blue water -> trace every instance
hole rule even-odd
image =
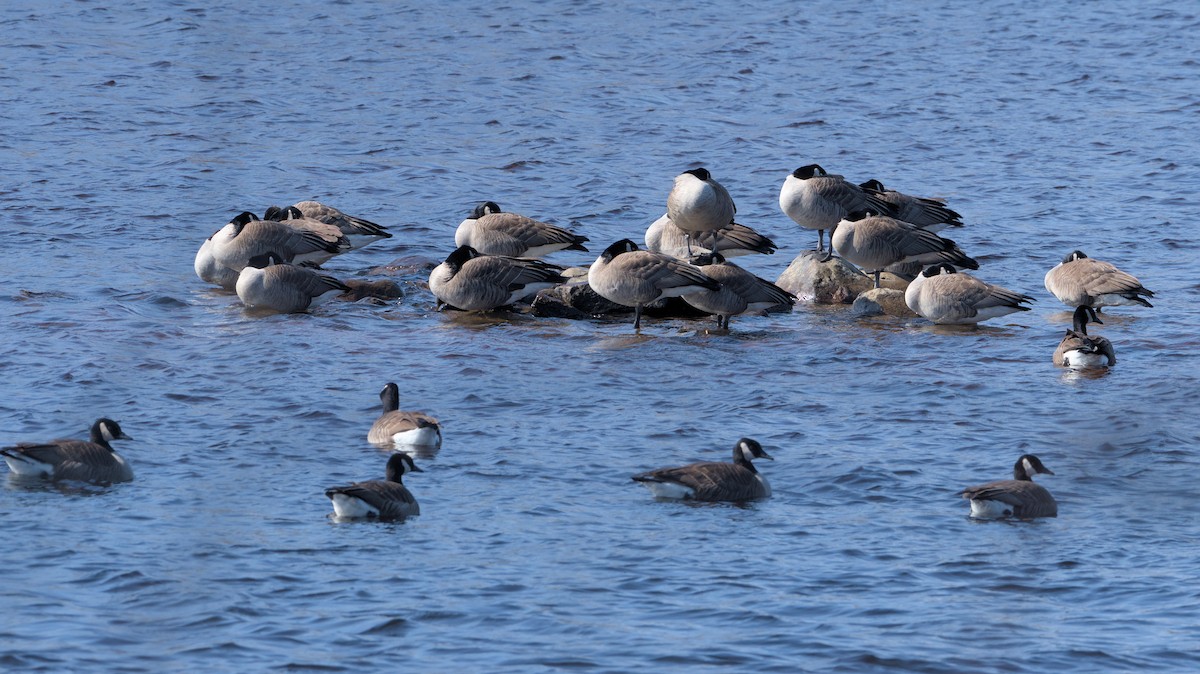
[[[97,416],[114,417],[135,440],[118,445],[137,477],[113,488],[32,487],[9,480],[0,487],[0,667],[10,671],[434,671],[1009,672],[1194,671],[1200,667],[1198,356],[1197,210],[1200,19],[1193,3],[909,3],[850,6],[838,2],[677,5],[590,2],[470,4],[411,9],[384,2],[191,3],[166,1],[17,3],[0,7],[0,203],[6,252],[0,264],[0,444],[82,435]],[[855,319],[847,308],[803,306],[788,314],[735,318],[731,335],[706,333],[713,321],[649,320],[638,338],[627,320],[570,321],[504,313],[480,317],[435,312],[427,271],[452,249],[454,228],[479,200],[570,227],[602,246],[641,233],[661,213],[674,175],[703,164],[732,192],[741,221],[773,237],[781,252],[741,261],[772,280],[814,239],[778,211],[778,189],[790,170],[813,161],[852,179],[945,198],[969,224],[952,236],[983,265],[978,276],[1038,298],[1033,310],[965,331],[899,318]],[[397,281],[407,296],[390,305],[332,303],[309,315],[251,316],[234,297],[199,282],[190,265],[201,242],[238,212],[311,198],[386,225],[396,237],[331,261],[335,276]],[[421,503],[422,516],[396,524],[332,522],[324,487],[381,476],[387,455],[365,443],[385,381],[400,383],[402,404],[442,418],[446,443],[405,481]],[[1120,363],[1104,377],[1071,376],[1049,362],[1069,315],[1042,287],[1042,275],[1074,247],[1133,272],[1156,293],[1154,309],[1111,309],[1098,330],[1114,342]],[[775,490],[770,500],[742,506],[658,502],[627,477],[644,469],[726,457],[739,436],[756,437],[777,460],[760,466]],[[1022,452],[1036,452],[1056,474],[1039,479],[1059,498],[1059,518],[1028,523],[974,523],[957,490],[1006,475]],[[565,253],[552,261],[587,265],[595,254]]]

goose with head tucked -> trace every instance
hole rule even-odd
[[[735,222],[727,228],[696,233],[689,235],[673,223],[668,215],[664,214],[647,228],[645,236],[647,250],[663,253],[682,259],[687,259],[689,241],[692,246],[693,256],[716,251],[726,258],[755,254],[772,254],[778,249],[772,240],[749,227]]]
[[[707,276],[720,284],[720,288],[716,291],[705,289],[681,296],[687,303],[703,311],[716,315],[719,329],[728,330],[731,316],[753,311],[762,311],[777,307],[792,307],[797,300],[795,296],[767,280],[761,278],[735,264],[726,261],[720,253],[710,253],[693,257],[691,261]]]
[[[831,238],[831,245],[842,258],[873,274],[875,288],[880,288],[880,273],[890,265],[912,262],[924,264],[947,263],[971,269],[979,269],[978,263],[960,250],[955,242],[906,222],[886,216],[875,215],[867,211],[856,211],[849,214],[837,224]]]
[[[818,231],[818,252],[824,251],[824,231],[831,230],[851,212],[868,210],[881,214],[890,214],[890,206],[840,175],[827,173],[820,165],[810,164],[798,168],[786,177],[780,191],[779,204],[782,211],[801,227]],[[832,256],[833,246],[831,239],[830,250],[826,259]]]
[[[773,460],[756,440],[742,437],[733,448],[733,462],[701,462],[678,467],[657,469],[632,476],[632,480],[648,488],[657,498],[682,499],[701,501],[743,501],[767,498],[772,494],[768,481],[753,466],[752,460],[758,458]]]
[[[1103,324],[1092,307],[1081,305],[1075,309],[1073,316],[1073,329],[1068,330],[1053,354],[1054,365],[1075,369],[1097,369],[1110,367],[1116,363],[1115,352],[1110,340],[1102,336],[1092,336],[1088,335],[1086,326],[1088,322]]]
[[[867,193],[885,202],[891,207],[890,216],[902,221],[910,223],[932,232],[937,232],[949,226],[959,227],[963,226],[960,214],[946,206],[944,200],[922,197],[918,197],[885,188],[879,180],[872,179],[858,185]]]
[[[264,220],[279,222],[285,225],[302,232],[312,232],[327,242],[337,246],[339,253],[349,251],[352,247],[351,242],[336,225],[306,217],[296,206],[289,206],[283,209],[273,206],[268,208],[264,214]],[[312,260],[319,264],[324,260]]]
[[[691,238],[702,232],[709,232],[728,228],[732,226],[736,208],[733,200],[726,189],[712,177],[709,171],[703,168],[696,168],[684,172],[676,177],[667,199],[667,215],[675,226],[684,232],[690,249]]]
[[[336,517],[346,519],[363,519],[396,520],[419,515],[420,509],[416,499],[402,482],[402,477],[409,473],[422,471],[408,454],[395,453],[390,456],[386,465],[385,479],[359,482],[346,486],[328,488],[324,495],[331,500]]]
[[[450,254],[445,261],[432,271],[429,278],[429,287],[437,300],[439,309],[444,305],[465,311],[487,311],[512,304],[521,299],[534,295],[540,290],[558,285],[568,280],[562,275],[563,268],[540,260],[481,254],[470,246],[463,245]]]
[[[937,324],[969,324],[1031,309],[1023,304],[1034,301],[1032,297],[987,283],[968,274],[959,272],[950,264],[943,263],[929,266],[911,282],[905,291],[905,304],[919,315]]]
[[[640,331],[640,318],[645,305],[661,298],[680,297],[701,290],[719,291],[720,285],[692,264],[664,254],[640,250],[631,239],[622,239],[606,248],[588,270],[588,283],[592,290],[609,301],[635,309],[635,331]]]
[[[217,262],[212,253],[212,237],[210,236],[201,246],[197,252],[194,262],[194,271],[201,280],[217,285],[226,290],[233,291],[240,273]]]
[[[286,209],[273,206],[267,209],[266,219],[276,219],[275,214],[282,214],[283,220],[304,218],[336,226],[347,240],[350,250],[358,249],[370,244],[393,236],[386,228],[371,221],[347,214],[334,207],[311,200],[304,200],[296,203]]]
[[[588,241],[587,237],[577,235],[564,228],[510,212],[503,212],[495,202],[489,201],[477,205],[471,216],[460,223],[455,234],[455,244],[459,246],[468,245],[484,255],[498,255],[522,258],[538,258],[551,253],[563,250],[588,251],[582,244]]]
[[[238,297],[247,308],[271,310],[284,313],[303,312],[316,307],[350,290],[349,286],[334,277],[309,268],[286,263],[276,252],[270,252],[252,257],[240,273],[236,286]]]
[[[345,239],[331,241],[314,232],[296,228],[271,220],[261,220],[252,212],[242,212],[210,238],[212,255],[216,262],[238,273],[249,263],[250,258],[272,252],[286,261],[294,263],[311,262],[318,264],[345,250]]]
[[[1001,480],[963,489],[961,496],[970,501],[970,517],[982,519],[996,519],[1012,517],[1022,519],[1057,516],[1057,503],[1048,490],[1031,479],[1036,474],[1055,475],[1052,471],[1045,467],[1039,458],[1031,454],[1025,454],[1018,459],[1013,470],[1014,478],[1010,480]]]
[[[1098,310],[1105,306],[1154,306],[1144,297],[1153,297],[1154,293],[1143,286],[1137,278],[1119,269],[1110,263],[1088,257],[1081,251],[1076,250],[1069,254],[1045,275],[1044,284],[1047,290],[1067,306],[1090,306]]]
[[[379,395],[382,402],[383,412],[370,428],[367,441],[378,446],[392,448],[415,446],[438,448],[441,444],[442,438],[440,424],[436,418],[424,413],[399,409],[399,390],[397,384],[390,382],[384,386]]]
[[[132,480],[133,474],[129,464],[110,446],[110,441],[133,439],[124,433],[117,422],[107,418],[99,418],[91,425],[89,441],[65,439],[41,443],[22,443],[0,449],[0,453],[14,475],[29,478],[42,478],[52,480],[69,480],[100,484],[108,484]]]

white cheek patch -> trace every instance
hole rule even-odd
[[[1031,477],[1039,472],[1034,468],[1032,464],[1028,459],[1024,459],[1023,464],[1026,474]]]
[[[100,428],[102,437],[107,441],[111,441],[117,438],[112,432],[108,424],[104,424],[102,423]]]

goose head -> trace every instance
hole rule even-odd
[[[485,201],[477,205],[472,212],[472,216],[474,219],[478,219],[486,215],[500,213],[502,212],[501,208],[496,202],[490,201]]]
[[[1040,459],[1036,456],[1031,454],[1025,454],[1018,459],[1014,466],[1014,478],[1017,480],[1027,481],[1032,480],[1033,475],[1038,474],[1043,474],[1054,475],[1053,471],[1044,466]]]
[[[393,454],[389,459],[386,465],[385,474],[387,480],[393,482],[400,482],[403,475],[413,472],[425,472],[414,464],[412,457],[407,454],[398,452]]]
[[[792,174],[792,176],[798,179],[804,180],[815,177],[828,175],[827,173],[819,164],[811,164],[797,168]]]
[[[601,257],[606,262],[610,262],[620,254],[637,251],[639,249],[636,243],[629,239],[622,239],[612,244],[602,252]]]

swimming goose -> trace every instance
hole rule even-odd
[[[1034,298],[987,283],[965,273],[960,273],[950,264],[943,263],[928,267],[911,282],[905,292],[905,301],[908,307],[926,319],[939,324],[970,324],[1020,311],[1030,310],[1022,304],[1032,302]]]
[[[636,244],[628,239],[622,239],[607,247],[589,269],[588,282],[594,292],[614,303],[635,308],[635,330],[640,331],[640,320],[643,306],[660,298],[681,296],[704,289],[715,291],[720,289],[720,284],[707,276],[695,266],[665,254],[639,250]]]
[[[1093,369],[1113,366],[1116,361],[1114,348],[1109,340],[1102,336],[1089,336],[1085,326],[1090,321],[1099,324],[1103,324],[1092,307],[1081,305],[1075,309],[1073,316],[1073,329],[1067,331],[1054,353],[1053,360],[1055,365],[1077,369]]]
[[[562,250],[588,251],[582,244],[589,238],[576,235],[563,228],[514,213],[503,212],[495,202],[488,201],[480,204],[475,208],[471,216],[460,223],[455,234],[455,244],[459,246],[468,245],[484,255],[498,255],[523,258],[536,258]]]
[[[897,263],[918,262],[923,264],[948,263],[972,269],[979,269],[978,263],[960,250],[953,240],[943,238],[932,232],[892,217],[875,215],[865,211],[856,211],[846,215],[836,226],[831,238],[831,246],[846,260],[873,274],[875,288],[880,288],[880,273],[884,268]]]
[[[486,311],[510,304],[536,293],[540,290],[558,285],[568,280],[561,274],[563,267],[537,260],[481,254],[469,246],[463,245],[450,254],[445,261],[432,271],[429,278],[429,287],[438,301],[439,310],[444,304],[465,311]]]
[[[385,479],[360,482],[346,486],[329,488],[324,493],[332,502],[335,514],[338,518],[377,518],[381,520],[390,520],[419,515],[419,506],[413,495],[402,483],[402,475],[413,472],[423,472],[406,453],[395,453],[390,456],[386,465]]]
[[[726,258],[755,254],[773,254],[777,248],[773,241],[749,227],[735,222],[727,228],[696,233],[690,236],[673,223],[668,214],[664,214],[647,228],[645,239],[648,250],[663,253],[682,259],[687,259],[689,239],[694,253],[698,255],[710,252],[719,252]]]
[[[794,305],[798,298],[772,283],[759,277],[735,264],[726,261],[720,253],[711,253],[694,257],[691,261],[708,277],[720,283],[720,288],[714,291],[706,289],[683,295],[684,301],[701,310],[716,315],[719,329],[728,329],[731,316],[754,310],[763,310],[773,307]]]
[[[194,270],[198,277],[203,281],[214,284],[231,291],[235,289],[238,276],[238,272],[217,262],[212,253],[212,237],[208,237],[201,246],[196,255],[194,262]]]
[[[383,405],[383,413],[374,423],[368,434],[368,441],[373,444],[393,448],[412,446],[440,447],[442,439],[439,422],[436,418],[420,412],[399,410],[398,384],[390,382],[384,386],[379,395]]]
[[[687,170],[675,178],[673,186],[667,197],[667,215],[676,226],[683,231],[688,241],[694,236],[700,233],[729,228],[732,224],[736,209],[734,202],[725,188],[713,179],[709,171],[703,168]]]
[[[236,286],[236,291],[240,300],[248,308],[267,309],[287,313],[307,311],[351,289],[336,278],[305,267],[285,263],[277,253],[269,252],[252,257],[240,273]]]
[[[259,219],[254,213],[242,212],[211,237],[211,252],[217,263],[239,272],[247,265],[251,257],[274,252],[285,261],[297,264],[308,260],[319,264],[344,250],[344,239],[341,243],[328,241],[318,234],[308,231],[302,231],[279,222]]]
[[[1155,293],[1143,287],[1136,277],[1120,270],[1110,263],[1090,258],[1077,249],[1068,255],[1046,274],[1044,281],[1045,288],[1063,303],[1072,307],[1086,305],[1099,309],[1105,306],[1132,305],[1153,306],[1141,296],[1153,297]]]
[[[1043,465],[1039,458],[1031,454],[1025,454],[1018,459],[1013,469],[1014,479],[996,481],[964,489],[961,493],[962,497],[970,500],[971,517],[986,519],[1013,517],[1024,519],[1057,516],[1057,503],[1048,490],[1032,481],[1033,475],[1041,473],[1051,475],[1055,474]]]
[[[112,449],[110,441],[120,439],[133,439],[123,433],[117,421],[100,417],[90,428],[90,441],[65,439],[41,443],[21,443],[0,450],[12,473],[24,477],[38,477],[53,480],[73,480],[101,484],[107,484],[132,480],[133,474],[127,462]]]
[[[358,249],[377,241],[394,236],[386,228],[373,222],[347,214],[334,207],[310,200],[298,202],[287,209],[280,209],[276,206],[269,207],[267,219],[275,219],[270,216],[274,209],[285,212],[285,219],[304,217],[336,226],[347,239],[351,250]],[[290,212],[294,208],[294,213]]]
[[[913,196],[885,188],[879,180],[872,179],[859,184],[863,190],[888,204],[891,208],[890,216],[902,221],[910,223],[932,232],[937,232],[948,226],[963,227],[960,214],[946,206],[944,200]]]
[[[787,176],[780,192],[779,203],[781,210],[801,227],[818,231],[818,251],[824,251],[824,231],[833,229],[848,214],[855,211],[870,210],[876,213],[891,213],[888,204],[868,193],[857,185],[844,179],[841,175],[829,174],[819,165],[811,164],[798,168]],[[829,257],[832,255],[833,244],[831,240]]]
[[[752,463],[752,458],[772,459],[756,440],[742,437],[733,448],[733,462],[701,462],[678,467],[658,469],[634,475],[631,479],[647,487],[657,498],[688,499],[702,501],[742,501],[769,497],[772,493],[768,482],[756,469]]]

